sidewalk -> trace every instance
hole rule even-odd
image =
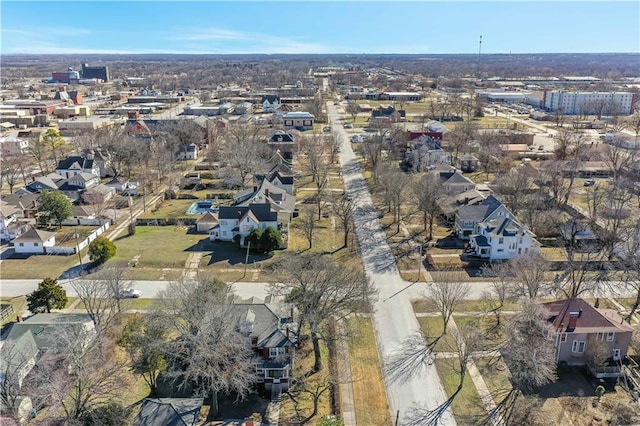
[[[337,343],[337,368],[339,384],[340,410],[341,417],[345,426],[356,426],[355,405],[353,392],[350,357],[348,345],[346,338],[340,338]],[[341,320],[337,326],[339,330],[339,334],[343,335],[345,324]]]

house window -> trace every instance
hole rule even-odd
[[[501,237],[499,239],[499,244],[503,244],[504,243],[504,239],[505,238]]]
[[[269,348],[269,357],[272,358],[285,355],[285,350],[287,350],[283,347],[272,347],[274,348]]]
[[[500,252],[498,253],[505,251],[501,248],[496,250],[498,251],[496,252]]]
[[[567,333],[561,333],[560,336],[560,341],[562,342],[566,342],[567,338]]]
[[[20,247],[24,247],[24,243],[20,242],[19,245]]]
[[[37,243],[33,243],[34,245],[34,247],[38,247],[39,245],[39,243],[35,242]]]
[[[604,333],[600,332],[598,333],[597,334],[597,340],[603,341],[604,339]]]
[[[586,342],[584,341],[580,341],[574,340],[572,346],[572,352],[581,354],[584,353],[585,349]]]
[[[279,369],[277,370],[267,370],[267,377],[272,378],[278,379],[279,378],[285,377],[284,371]]]
[[[227,231],[222,231],[222,235],[225,236],[227,236]]]
[[[614,339],[615,332],[614,334],[614,332],[611,332],[607,333],[607,341],[613,341]]]
[[[243,225],[243,232],[250,232],[252,230],[252,226],[250,225]]]
[[[613,360],[620,360],[620,349],[613,349],[613,354],[612,356]]]

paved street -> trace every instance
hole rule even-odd
[[[390,359],[401,347],[405,339],[421,331],[411,306],[409,292],[400,291],[408,285],[400,276],[392,254],[378,220],[369,191],[350,144],[348,136],[342,127],[337,124],[339,117],[336,108],[332,103],[327,103],[328,113],[335,130],[342,136],[341,149],[339,156],[346,192],[354,197],[358,206],[354,220],[362,258],[366,274],[379,291],[379,296],[374,308],[373,322],[383,366],[389,365]],[[399,424],[405,424],[403,420],[412,409],[418,407],[433,409],[445,401],[447,397],[440,381],[434,365],[426,365],[416,371],[412,378],[401,382],[390,380],[390,375],[385,371],[386,388],[392,418],[396,419],[396,413],[399,413]],[[441,419],[443,425],[454,425],[455,421],[449,409]]]

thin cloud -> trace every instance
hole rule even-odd
[[[212,47],[204,44],[200,44],[198,49],[213,52],[249,54],[251,53],[326,53],[331,51],[330,47],[317,43],[301,41],[294,38],[281,37],[272,35],[252,32],[229,30],[221,28],[206,28],[204,29],[187,31],[167,37],[167,40],[177,42],[197,42],[202,43],[209,42],[226,42],[227,45]]]

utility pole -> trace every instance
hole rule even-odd
[[[417,281],[420,281],[421,276],[422,258],[422,244],[421,244],[417,247],[419,248],[418,267],[418,276]]]
[[[79,247],[78,237],[79,239],[79,237],[77,225],[76,226],[74,234],[74,235],[76,242],[76,248],[79,260],[80,267],[80,271],[79,275],[82,275],[83,269],[83,265],[81,251]]]
[[[246,273],[247,269],[248,261],[250,246],[250,240],[247,245],[247,248],[245,261],[243,278],[246,277]]]

